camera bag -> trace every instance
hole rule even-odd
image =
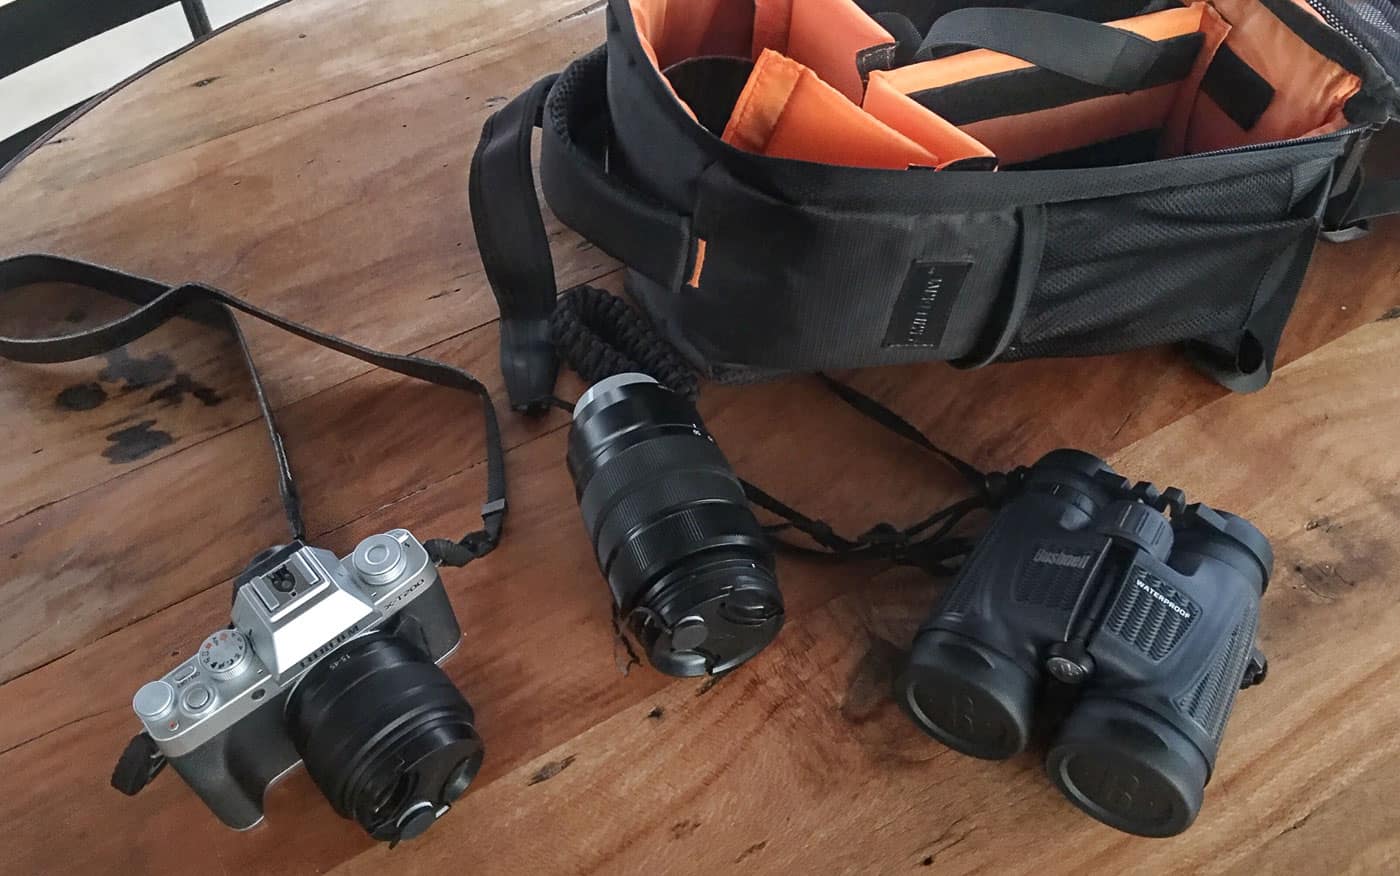
[[[469,191],[481,255],[500,308],[503,370],[513,407],[536,410],[551,393],[556,366],[547,326],[557,291],[533,183],[532,130],[541,127],[540,173],[544,197],[559,219],[628,267],[628,290],[660,330],[706,377],[743,382],[784,373],[938,360],[965,367],[1037,357],[1094,355],[1178,343],[1205,372],[1236,392],[1262,388],[1319,233],[1341,239],[1360,232],[1369,217],[1400,211],[1400,184],[1363,178],[1359,162],[1373,134],[1400,113],[1400,9],[1370,0],[1109,0],[982,0],[608,0],[606,43],[517,97],[487,121],[473,162]]]

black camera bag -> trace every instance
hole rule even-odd
[[[1326,133],[1164,159],[1064,169],[873,169],[770,157],[730,146],[688,112],[643,45],[629,0],[608,0],[607,43],[516,98],[488,120],[471,169],[472,212],[484,263],[502,314],[502,366],[513,406],[536,407],[551,393],[556,368],[547,328],[556,290],[544,229],[533,193],[531,139],[536,125],[543,130],[540,171],[545,198],[561,220],[628,267],[628,290],[664,334],[703,374],[721,381],[744,381],[783,373],[938,360],[964,367],[1038,357],[1104,354],[1158,344],[1178,343],[1213,379],[1238,392],[1267,384],[1278,343],[1320,232],[1345,238],[1374,216],[1400,211],[1397,182],[1363,180],[1359,162],[1374,132],[1400,113],[1400,9],[1338,0],[1248,0],[1362,83],[1343,109],[1346,124]],[[891,11],[935,29],[948,8],[960,7],[959,26],[941,42],[996,49],[1056,70],[1076,65],[1108,84],[1123,71],[1112,40],[994,27],[1003,15],[1033,13],[1032,6],[1074,12],[1091,29],[1121,2],[976,3],[867,0],[860,5],[884,22]],[[1224,70],[1223,80],[1257,96],[1261,86],[1246,71]],[[878,68],[905,50],[893,44],[861,61]]]

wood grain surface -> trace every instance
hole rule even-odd
[[[1400,872],[1400,819],[1392,802],[1400,774],[1400,454],[1400,224],[1389,220],[1361,242],[1319,248],[1268,390],[1229,397],[1169,351],[1009,365],[964,374],[938,364],[869,370],[849,378],[979,465],[1008,468],[1064,444],[1107,455],[1124,474],[1166,482],[1253,519],[1272,539],[1279,558],[1261,622],[1272,678],[1240,697],[1199,822],[1175,840],[1135,839],[1096,824],[1059,799],[1032,753],[1001,764],[963,758],[917,733],[888,698],[891,672],[942,585],[908,569],[781,560],[790,622],[772,648],[719,682],[670,680],[642,667],[622,674],[604,585],[592,563],[563,462],[565,417],[505,418],[512,508],[505,543],[486,560],[443,575],[465,632],[464,647],[444,666],[475,706],[489,754],[473,790],[423,838],[390,851],[335,815],[300,771],[269,793],[267,822],[242,835],[222,827],[173,774],[128,800],[107,785],[114,758],[136,728],[129,697],[227,620],[230,580],[252,554],[283,537],[266,439],[229,342],[176,322],[116,354],[56,367],[0,363],[0,817],[0,873],[170,872],[767,873]],[[53,251],[172,281],[198,278],[360,343],[443,358],[483,376],[503,404],[492,303],[470,229],[464,182],[482,121],[507,98],[602,40],[601,5],[587,1],[292,0],[181,55],[111,97],[0,179],[0,252]],[[402,380],[276,332],[248,325],[303,489],[312,540],[342,552],[370,533],[401,525],[425,538],[472,528],[484,482],[480,418],[474,400]],[[914,518],[958,493],[955,476],[837,403],[810,379],[706,389],[701,409],[737,469],[769,490],[848,529]],[[99,322],[115,305],[44,287],[0,300],[4,332],[49,331]],[[560,283],[620,284],[614,263],[550,219]],[[1374,151],[1398,164],[1394,137]]]

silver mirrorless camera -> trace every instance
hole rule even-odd
[[[191,658],[138,690],[132,704],[152,744],[153,777],[162,756],[224,823],[241,830],[261,822],[264,793],[276,780],[304,761],[312,778],[340,815],[356,820],[373,838],[395,842],[423,833],[466,790],[480,766],[483,750],[470,705],[438,665],[456,649],[462,634],[438,574],[422,544],[404,529],[365,538],[347,558],[297,542],[262,553],[238,579],[230,627],[209,635]]]

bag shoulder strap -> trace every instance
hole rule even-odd
[[[542,79],[487,119],[472,164],[468,186],[473,224],[484,267],[501,315],[501,366],[512,408],[535,415],[548,410],[558,364],[549,339],[549,319],[558,293],[548,241],[535,191],[531,147],[534,128],[542,128],[540,176],[547,202],[562,222],[580,231],[602,251],[669,289],[677,285],[689,258],[690,232],[689,219],[663,206],[625,182],[608,163],[609,116],[606,88],[606,48],[599,47],[558,75]]]

